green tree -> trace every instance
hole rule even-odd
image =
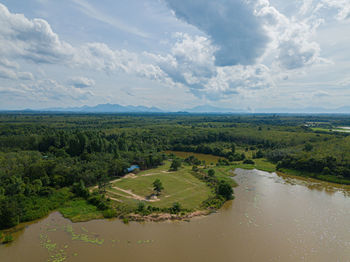
[[[137,211],[139,212],[143,212],[145,209],[145,203],[141,201],[138,203]]]
[[[107,175],[103,174],[99,179],[98,182],[98,186],[99,192],[104,194],[105,192],[106,194],[106,190],[109,186],[110,188],[110,183]]]
[[[214,177],[215,173],[215,170],[214,169],[210,169],[208,170],[208,174],[210,177]]]
[[[220,181],[220,182],[217,189],[217,194],[223,197],[227,200],[233,199],[233,191],[232,187],[228,182],[224,181]]]
[[[160,180],[161,179],[157,179],[153,182],[153,186],[155,193],[156,191],[156,195],[159,195],[164,188]]]
[[[234,154],[236,149],[236,146],[233,142],[231,145],[231,150],[232,154]]]
[[[310,143],[306,143],[304,146],[304,149],[302,150],[309,152],[313,149],[313,147]]]
[[[175,171],[176,171],[180,168],[182,163],[181,159],[177,158],[173,160],[170,167],[170,170]]]
[[[175,204],[174,202],[171,209],[171,213],[176,214],[180,212],[181,210],[181,206],[179,202],[175,202]]]

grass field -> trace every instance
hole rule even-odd
[[[235,168],[250,169],[257,169],[262,171],[271,172],[275,172],[276,170],[276,165],[263,158],[259,159],[254,159],[252,160],[256,163],[254,165],[250,164],[243,164],[243,162],[236,162],[231,166],[234,170]]]
[[[168,172],[170,166],[170,162],[166,161],[164,165],[158,168],[141,172],[135,175],[128,176],[113,182],[111,187],[107,192],[108,197],[116,201],[120,201],[133,207],[137,207],[138,203],[142,201],[149,205],[156,207],[163,208],[171,207],[174,202],[179,202],[183,208],[193,210],[198,209],[203,201],[214,195],[209,187],[205,183],[194,177],[191,173],[191,166],[184,166],[175,172]],[[156,179],[160,179],[164,188],[160,195],[155,199],[151,198],[147,199],[154,193],[152,184]]]
[[[298,176],[306,178],[310,178],[317,179],[319,180],[337,184],[350,185],[350,180],[345,179],[341,178],[338,178],[334,176],[317,173],[310,173],[310,172],[294,170],[290,169],[283,168],[279,171],[281,171],[281,173],[289,175]]]
[[[254,159],[252,160],[256,163],[253,165],[247,164],[243,164],[243,161],[235,162],[231,166],[229,169],[239,168],[248,169],[257,169],[268,172],[275,172],[276,170],[276,165],[263,158],[259,159]],[[171,151],[167,151],[164,153],[170,154],[172,153],[178,157],[184,159],[192,155],[193,156],[200,160],[205,160],[207,164],[213,163],[216,164],[220,158],[220,157],[207,154],[202,154],[187,152]],[[251,150],[246,151],[242,148],[237,147],[236,152],[241,154],[241,152],[245,154],[247,158],[252,158],[253,152],[256,152]],[[225,174],[223,177],[227,177],[227,171],[226,169]],[[221,159],[223,159],[222,156]]]

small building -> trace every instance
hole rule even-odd
[[[134,165],[130,166],[131,167],[125,169],[125,172],[128,173],[132,172],[137,169],[139,169],[141,168],[137,165]]]

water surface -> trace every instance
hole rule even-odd
[[[237,169],[235,180],[241,185],[235,189],[236,199],[228,203],[217,213],[207,217],[194,219],[189,222],[141,223],[132,223],[125,225],[118,220],[109,221],[101,220],[73,224],[56,212],[44,219],[27,226],[20,234],[15,242],[6,246],[0,246],[0,261],[9,262],[70,261],[142,261],[146,262],[165,261],[171,262],[186,261],[309,261],[350,261],[350,205],[349,190],[344,187],[336,187],[329,183],[298,179],[287,176],[280,176],[256,170],[245,170]]]

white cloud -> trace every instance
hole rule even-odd
[[[343,79],[337,82],[336,85],[344,87],[350,87],[350,78],[346,78],[344,79]]]
[[[29,72],[17,72],[11,69],[12,68],[7,68],[0,65],[0,78],[16,80],[20,79],[21,80],[34,80],[34,76]]]
[[[307,18],[303,19],[295,19],[295,17],[289,18],[281,13],[275,8],[271,6],[269,0],[259,0],[255,7],[256,15],[262,19],[261,22],[272,40],[266,51],[265,56],[272,55],[276,55],[277,60],[273,62],[283,69],[291,70],[298,69],[320,63],[327,61],[320,56],[321,49],[318,43],[312,40],[315,34],[316,30],[323,21],[319,19],[311,19]],[[301,8],[301,13],[304,13],[306,8],[310,3],[306,1],[304,5]]]
[[[14,63],[8,61],[18,58],[29,60],[35,63],[45,63],[60,64],[73,67],[86,67],[98,70],[103,70],[110,73],[114,71],[119,71],[144,77],[151,79],[158,80],[165,77],[164,73],[158,67],[151,64],[146,64],[139,60],[139,55],[125,50],[113,50],[103,43],[88,43],[81,46],[75,47],[59,39],[58,35],[53,32],[50,26],[45,20],[39,19],[28,20],[24,15],[18,14],[12,14],[4,5],[0,4],[0,54],[4,57],[0,62],[5,64]],[[11,72],[8,70],[4,71],[1,75],[10,77]]]
[[[316,65],[326,61],[322,56],[321,45],[314,40],[318,29],[325,22],[324,13],[326,9],[335,11],[333,19],[345,19],[349,16],[350,4],[347,0],[304,0],[299,13],[290,18],[272,6],[269,0],[225,0],[221,1],[197,0],[190,1],[180,0],[161,0],[166,2],[178,18],[196,27],[202,32],[195,31],[197,35],[186,33],[176,33],[167,43],[169,49],[161,53],[156,51],[139,53],[121,49],[114,49],[104,43],[83,43],[73,45],[60,39],[44,19],[28,19],[24,15],[11,13],[4,5],[0,4],[0,78],[14,80],[36,80],[31,72],[21,72],[22,59],[35,64],[51,64],[71,69],[73,75],[81,75],[80,70],[99,71],[118,76],[125,74],[129,77],[145,78],[159,82],[166,88],[186,88],[197,97],[213,100],[225,100],[236,95],[250,95],[259,90],[275,87],[275,81],[282,79],[288,83],[296,74],[300,75]],[[44,98],[62,97],[79,100],[91,96],[90,90],[99,88],[93,79],[79,76],[70,79],[65,85],[53,80],[38,80],[34,83],[9,88],[13,93],[31,96],[35,94]],[[96,10],[86,0],[74,0],[81,10],[90,17],[137,35],[144,36],[142,32]],[[325,93],[319,92],[313,97],[325,97]],[[340,86],[347,86],[349,82],[343,82]]]
[[[0,65],[1,65],[8,68],[15,69],[19,69],[19,67],[18,63],[17,63],[13,61],[9,61],[8,59],[4,58],[0,58]]]
[[[147,53],[146,55],[164,71],[171,78],[173,82],[187,86],[193,94],[199,97],[205,97],[211,100],[217,100],[221,99],[244,92],[244,89],[251,90],[273,87],[274,83],[270,74],[270,70],[266,66],[261,64],[249,66],[236,65],[236,66],[217,67],[215,64],[215,53],[217,49],[212,45],[210,40],[202,36],[196,36],[192,37],[186,34],[177,34],[175,43],[171,50],[170,54],[164,56]]]
[[[293,18],[288,18],[271,5],[269,0],[251,0],[247,1],[233,0],[226,0],[221,3],[209,1],[195,0],[197,1],[173,0],[165,0],[174,11],[177,17],[195,26],[208,35],[210,40],[218,49],[214,52],[216,60],[216,65],[221,66],[248,65],[253,65],[259,62],[268,55],[277,51],[277,59],[276,63],[287,70],[300,68],[324,61],[320,56],[320,47],[316,42],[311,40],[314,35],[315,31],[322,21],[320,19],[308,20],[301,19],[297,21]]]
[[[35,79],[32,73],[28,72],[18,72],[17,75],[18,79],[25,80],[33,80]]]
[[[87,15],[99,21],[103,22],[116,28],[120,30],[125,31],[132,34],[143,37],[148,38],[149,36],[148,34],[133,26],[126,24],[123,22],[119,20],[114,16],[114,17],[107,15],[97,10],[98,9],[87,2],[83,0],[73,0],[80,8],[81,11]]]
[[[45,102],[45,103],[49,102],[54,103],[58,101],[68,102],[73,101],[84,101],[93,96],[92,92],[84,89],[78,88],[68,87],[57,82],[57,81],[50,79],[46,79],[44,80],[40,80],[35,83],[31,84],[20,84],[13,87],[5,88],[0,86],[0,94],[7,97],[15,97],[20,96],[25,98],[30,101]]]
[[[313,8],[313,12],[315,15],[319,15],[318,13],[323,12],[321,11],[327,10],[326,12],[331,8],[336,10],[336,16],[335,18],[339,20],[345,20],[350,18],[350,2],[347,0],[322,0],[320,1],[311,1],[313,2],[309,6],[310,9]]]
[[[330,96],[329,92],[321,90],[317,91],[312,94],[314,96],[312,97],[318,98],[322,98]]]
[[[221,66],[230,66],[239,64],[244,65],[250,65],[255,63],[256,59],[263,54],[269,40],[268,36],[265,31],[254,12],[254,6],[255,0],[251,1],[230,0],[220,1],[210,1],[196,0],[192,1],[182,0],[165,0],[171,9],[175,12],[176,16],[186,22],[195,26],[209,36],[213,44],[219,48],[215,51],[216,65]]]
[[[92,68],[98,70],[102,70],[108,73],[119,72],[123,72],[128,74],[132,74],[154,80],[161,80],[166,77],[166,76],[158,66],[151,64],[145,62],[140,60],[141,56],[135,53],[130,52],[125,50],[113,50],[109,48],[106,44],[102,43],[89,43],[80,47],[76,53],[73,59],[73,63],[78,66]]]
[[[91,87],[95,85],[95,81],[92,79],[91,79],[84,77],[74,77],[69,80],[69,84],[76,88],[87,88]]]
[[[72,47],[68,44],[60,40],[58,36],[52,30],[49,24],[45,20],[37,19],[29,20],[23,15],[10,13],[6,6],[0,4],[0,54],[2,57],[15,58],[22,58],[39,63],[57,63],[65,60],[72,56]]]
[[[16,73],[12,70],[11,69],[0,66],[0,78],[11,79],[17,79],[17,77]]]

